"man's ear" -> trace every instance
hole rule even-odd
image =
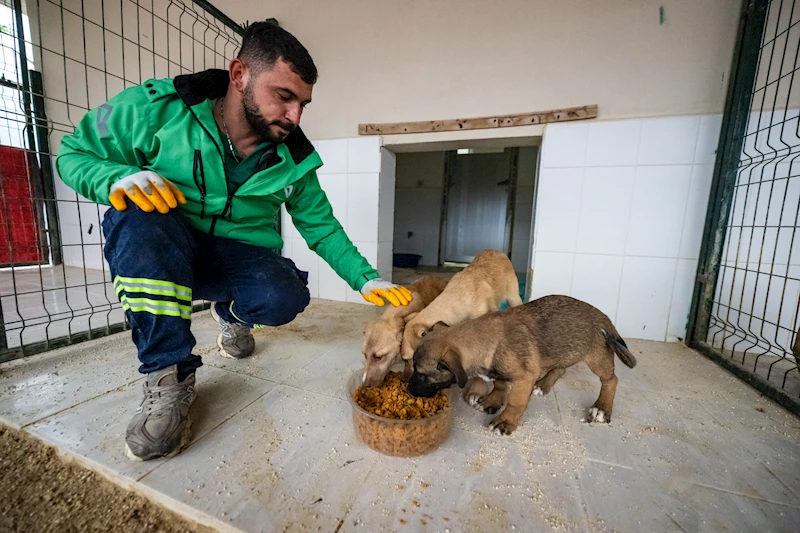
[[[433,325],[431,329],[432,332],[436,332],[436,331],[449,328],[449,325],[441,321],[440,321]]]
[[[229,63],[229,74],[231,82],[239,92],[243,92],[248,83],[252,73],[244,63],[236,57]]]
[[[441,360],[441,363],[445,365],[454,375],[460,388],[464,388],[467,382],[467,377],[462,365],[460,355],[455,348],[448,347]]]

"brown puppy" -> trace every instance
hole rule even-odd
[[[587,422],[610,422],[617,381],[614,371],[614,354],[628,367],[634,368],[636,360],[608,317],[590,304],[565,296],[547,296],[512,309],[492,313],[454,327],[437,326],[422,342],[414,355],[414,371],[408,388],[413,395],[428,397],[456,382],[462,388],[472,376],[494,381],[494,388],[490,393],[471,402],[476,408],[491,414],[499,412],[507,399],[507,405],[491,423],[491,427],[500,434],[509,434],[515,430],[532,394],[547,394],[568,367],[584,360],[601,381],[600,395],[588,414]]]
[[[442,294],[420,312],[407,316],[402,345],[401,354],[404,361],[411,361],[422,338],[439,322],[452,326],[498,309],[504,300],[510,307],[519,306],[522,302],[519,293],[518,281],[512,263],[506,255],[496,250],[484,250],[478,254],[464,270],[454,275]]]
[[[365,369],[362,380],[363,384],[371,387],[380,385],[393,365],[398,362],[406,316],[421,311],[443,292],[448,283],[447,279],[436,276],[423,276],[415,281],[408,287],[413,297],[408,306],[390,307],[379,317],[370,321],[365,325],[362,349],[365,359]],[[404,376],[406,380],[410,378],[413,370],[411,361],[407,361]]]

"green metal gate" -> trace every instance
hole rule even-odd
[[[689,344],[795,413],[800,414],[800,373],[797,366],[800,355],[800,232],[798,228],[800,213],[800,93],[794,85],[800,57],[800,7],[795,0],[749,0],[744,3],[721,132],[687,337]]]
[[[72,132],[83,115],[124,89],[154,79],[212,68],[224,68],[239,49],[244,29],[204,0],[0,0],[0,148],[20,162],[13,167],[15,184],[12,190],[8,164],[0,166],[0,233],[31,235],[27,223],[36,229],[33,241],[38,253],[21,255],[10,238],[1,248],[0,289],[0,362],[127,329],[102,253],[103,239],[99,225],[105,208],[80,197],[58,179],[53,163],[62,138]],[[18,208],[23,202],[31,206],[27,211]],[[205,306],[196,302],[196,310]]]

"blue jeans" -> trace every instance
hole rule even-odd
[[[164,214],[144,212],[130,202],[127,210],[121,212],[111,208],[106,212],[102,225],[106,241],[104,253],[109,264],[117,293],[124,308],[141,364],[138,372],[147,373],[177,364],[180,380],[202,365],[201,358],[191,353],[196,342],[190,330],[191,300],[203,299],[217,302],[216,309],[222,319],[254,327],[282,325],[291,322],[310,302],[306,273],[297,269],[293,262],[271,250],[216,236],[212,236],[191,228],[176,209]]]

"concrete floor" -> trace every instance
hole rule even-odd
[[[549,396],[533,398],[519,430],[510,437],[496,437],[485,427],[490,418],[458,400],[451,435],[437,451],[415,459],[381,457],[354,437],[344,386],[347,378],[361,367],[360,338],[363,323],[379,311],[373,307],[316,300],[296,322],[283,328],[256,330],[257,353],[245,361],[226,360],[215,354],[216,325],[205,312],[194,316],[193,329],[206,364],[198,372],[198,399],[192,408],[194,440],[188,449],[172,459],[141,463],[129,462],[122,453],[124,430],[139,401],[142,380],[136,373],[135,352],[127,333],[0,365],[0,420],[26,430],[131,485],[222,529],[223,523],[243,531],[453,531],[621,531],[796,531],[800,515],[800,421],[709,361],[680,344],[629,341],[640,363],[633,371],[617,364],[619,380],[613,423],[593,426],[581,421],[599,391],[599,380],[583,365],[570,369]]]

